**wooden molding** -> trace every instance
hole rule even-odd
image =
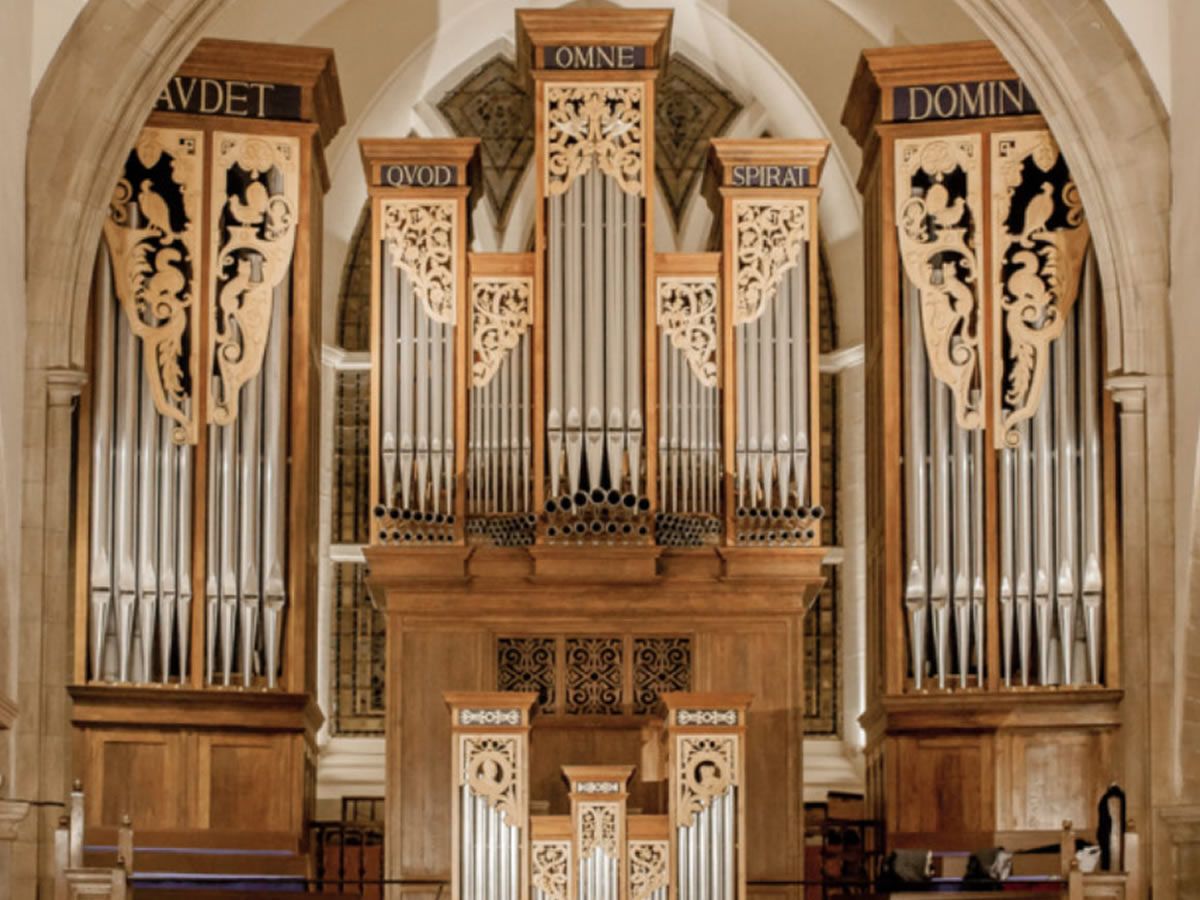
[[[627,45],[646,48],[646,68],[662,69],[668,59],[673,11],[666,9],[591,8],[564,7],[557,9],[520,9],[516,11],[517,53],[517,69],[524,74],[540,67],[535,51],[546,46],[585,45]]]
[[[368,187],[377,187],[381,186],[380,173],[384,167],[392,165],[414,166],[419,165],[441,165],[453,168],[456,174],[456,186],[472,186],[479,182],[478,172],[480,139],[475,137],[457,138],[364,138],[359,141],[360,155]],[[398,188],[386,188],[390,191]]]
[[[303,732],[314,735],[324,720],[312,694],[230,689],[182,689],[174,686],[154,687],[107,685],[72,685],[67,688],[73,702],[72,723],[77,726],[95,727],[112,725],[144,728],[181,727],[217,728],[227,730]]]
[[[11,729],[19,713],[19,706],[15,700],[0,693],[0,729]]]
[[[713,138],[710,142],[710,151],[708,157],[708,174],[714,176],[718,185],[727,187],[732,185],[732,174],[734,166],[803,166],[808,172],[807,187],[816,186],[819,182],[830,146],[830,140],[824,139],[769,138],[740,139],[734,138]]]

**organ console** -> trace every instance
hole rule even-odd
[[[842,119],[862,147],[867,286],[868,606],[873,643],[869,654],[868,781],[872,804],[895,838],[916,833],[969,834],[1052,831],[1063,819],[1094,826],[1094,799],[1121,772],[1115,749],[1120,694],[1113,413],[1103,382],[1102,306],[1079,190],[1030,93],[991,44],[973,43],[864,51]],[[938,781],[950,767],[961,775],[961,796],[945,797]]]
[[[74,698],[78,774],[88,785],[88,824],[113,828],[122,812],[136,812],[142,832],[178,835],[203,828],[227,833],[234,846],[253,832],[298,851],[303,832],[315,726],[314,671],[307,654],[315,621],[315,496],[321,204],[327,181],[322,150],[345,121],[332,54],[325,50],[204,39],[168,85],[135,144],[115,187],[95,266],[89,344],[91,383],[82,405],[77,557],[78,591]]]

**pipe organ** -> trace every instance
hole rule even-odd
[[[517,11],[517,64],[533,86],[535,223],[531,253],[469,253],[468,215],[477,181],[475,139],[364,139],[360,145],[373,216],[371,515],[368,585],[388,617],[387,873],[389,878],[454,883],[459,896],[492,896],[488,872],[497,866],[499,896],[619,898],[802,896],[803,614],[821,583],[817,362],[818,182],[829,144],[812,140],[714,141],[703,192],[718,222],[710,252],[655,253],[653,202],[655,84],[668,53],[671,13],[664,9],[572,8]],[[467,769],[444,753],[445,742],[466,734],[429,701],[439,693],[476,697],[497,690],[534,695],[510,727],[530,730],[525,789],[531,816],[519,836],[529,878],[510,893],[512,834],[489,823],[518,824],[483,809]],[[659,698],[676,692],[753,692],[756,711],[701,724],[705,741],[685,814],[643,760],[643,730],[654,727]],[[712,755],[744,736],[751,757]],[[701,730],[679,721],[680,747]],[[615,830],[591,831],[593,822],[619,823]]]
[[[205,40],[165,87],[116,184],[94,272],[89,343],[91,385],[82,408],[80,434],[91,446],[81,454],[75,718],[88,766],[89,822],[109,827],[114,795],[146,790],[162,796],[167,771],[205,792],[238,742],[235,732],[262,727],[256,751],[287,759],[263,788],[287,793],[295,802],[252,812],[250,796],[229,801],[252,814],[228,817],[224,789],[214,788],[208,804],[178,810],[161,798],[145,826],[152,832],[193,829],[224,820],[228,828],[300,835],[313,676],[306,662],[314,574],[316,430],[319,257],[312,248],[321,231],[321,196],[327,187],[322,151],[344,120],[332,54],[323,50]],[[141,741],[153,746],[134,778],[118,759]],[[209,771],[184,762],[199,751]],[[274,720],[248,726],[256,714]]]
[[[1114,757],[1119,691],[1112,407],[1102,384],[1101,296],[1079,190],[1028,89],[990,44],[974,43],[865,51],[842,120],[865,150],[859,185],[865,197],[868,320],[869,608],[875,639],[868,713],[870,791],[891,832],[1052,830],[1065,818],[1081,825],[1095,819],[1091,801],[1121,771]],[[941,807],[931,821],[919,821],[902,807],[899,772],[921,772],[922,759],[963,766],[970,795],[960,808]],[[1032,765],[1019,784],[1008,759]]]
[[[559,773],[568,790],[569,812],[565,815],[529,815],[526,807],[530,782],[529,726],[538,695],[531,693],[445,693],[450,712],[454,779],[452,896],[456,898],[530,897],[534,900],[680,900],[735,900],[746,896],[744,810],[738,787],[744,783],[744,731],[750,695],[663,693],[665,717],[647,751],[655,769],[648,776],[658,781],[664,774],[670,814],[646,815],[629,810],[629,788],[635,765],[563,765]]]

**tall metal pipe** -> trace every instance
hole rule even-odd
[[[415,456],[414,415],[416,397],[414,391],[416,356],[415,351],[415,321],[418,314],[409,279],[401,269],[388,269],[390,276],[399,281],[399,301],[397,311],[399,319],[399,392],[396,399],[399,404],[399,468],[401,503],[403,509],[413,509],[411,494]],[[387,501],[390,506],[394,501],[394,495]]]
[[[262,399],[263,379],[261,373],[243,386],[238,418],[240,478],[238,520],[238,600],[241,674],[243,686],[248,687],[252,684],[254,654],[261,609],[259,551],[261,448],[260,414]]]
[[[178,519],[177,502],[179,491],[179,449],[172,438],[173,423],[169,418],[160,416],[158,424],[159,483],[158,520],[158,585],[159,603],[157,627],[159,670],[159,680],[165,684],[169,680],[171,656],[175,633],[176,593],[179,544],[177,538]],[[147,669],[146,676],[148,680],[150,674]]]
[[[928,485],[926,452],[928,376],[926,372],[925,353],[919,306],[919,291],[905,279],[906,299],[905,312],[905,379],[908,407],[904,416],[905,457],[904,462],[906,497],[906,541],[908,568],[905,592],[905,603],[908,616],[910,649],[915,689],[922,689],[925,670],[925,650],[928,638],[929,595],[928,591],[929,563],[928,531],[929,525]]]
[[[1079,510],[1077,505],[1076,474],[1077,467],[1076,444],[1075,390],[1076,384],[1074,322],[1068,322],[1068,326],[1051,346],[1051,361],[1054,390],[1054,424],[1058,497],[1055,535],[1058,567],[1056,599],[1063,683],[1070,686],[1074,681],[1074,625],[1077,612],[1077,583],[1076,569],[1078,554]],[[1050,402],[1050,395],[1045,395],[1042,404]]]
[[[793,432],[791,441],[792,463],[796,481],[796,502],[798,506],[810,506],[808,493],[809,445],[809,353],[816,350],[809,347],[808,256],[803,252],[796,266],[790,272],[790,296],[792,305],[791,326],[792,339],[791,348],[791,421]],[[813,503],[819,502],[819,498],[813,498]]]
[[[231,683],[238,595],[236,528],[238,482],[236,468],[238,429],[235,425],[217,427],[220,439],[221,490],[219,512],[220,566],[220,600],[219,653],[222,683],[227,686]]]
[[[431,367],[430,362],[431,322],[422,305],[414,296],[415,322],[416,393],[415,412],[415,431],[414,438],[416,458],[416,510],[425,512],[428,504],[430,469],[430,397]]]
[[[222,467],[221,428],[211,424],[208,428],[208,449],[206,539],[205,608],[205,683],[211,684],[215,682],[217,667],[217,652],[219,633],[219,618],[221,590],[221,525]]]
[[[1089,683],[1098,683],[1100,679],[1100,618],[1103,588],[1101,527],[1103,514],[1102,493],[1101,439],[1099,386],[1101,377],[1097,320],[1100,294],[1094,251],[1089,250],[1084,266],[1082,286],[1078,303],[1080,405],[1081,411],[1082,525],[1082,551],[1081,586],[1083,597],[1085,645],[1087,660],[1087,675]]]
[[[400,349],[398,333],[400,312],[397,302],[397,284],[401,272],[393,265],[387,241],[383,241],[380,254],[383,262],[382,280],[382,330],[380,382],[380,449],[383,481],[381,503],[386,507],[393,507],[396,495],[397,433],[397,418],[402,400],[398,395],[409,383],[399,382],[397,376]]]
[[[1015,563],[1014,554],[1016,522],[1014,516],[1014,450],[1010,448],[1000,450],[999,483],[1000,525],[999,532],[1000,560],[1000,587],[999,604],[1001,635],[1001,675],[1005,686],[1011,686],[1013,673],[1014,611],[1014,597]]]
[[[445,324],[431,320],[429,324],[429,338],[430,342],[429,357],[429,372],[427,380],[430,397],[429,417],[430,487],[432,510],[436,513],[441,511],[440,497],[442,485],[443,441],[443,391],[446,386],[443,381],[442,360],[443,352],[443,332],[448,328]]]
[[[626,369],[625,379],[626,441],[629,476],[629,490],[636,495],[641,492],[640,476],[643,435],[642,380],[643,365],[642,354],[643,292],[641,258],[641,237],[642,201],[638,195],[623,192],[624,212],[620,222],[625,241],[624,255],[625,287],[625,346],[624,357]]]
[[[583,322],[582,244],[587,239],[583,232],[582,195],[585,189],[582,180],[577,179],[566,192],[567,197],[563,239],[565,280],[564,287],[565,445],[569,490],[573,494],[579,490],[581,466],[583,415],[583,373],[582,332]]]
[[[276,688],[281,656],[282,624],[286,602],[286,517],[287,503],[286,450],[289,357],[290,279],[286,277],[275,290],[271,324],[266,351],[265,367],[266,375],[263,425],[262,504],[262,588],[263,606],[262,619],[265,673],[268,688]],[[397,349],[393,338],[388,354],[395,360]],[[395,496],[394,483],[388,494],[390,506]]]
[[[604,452],[605,404],[604,400],[605,332],[605,305],[603,276],[604,266],[604,210],[602,204],[602,175],[593,167],[583,178],[585,191],[583,301],[585,322],[582,351],[584,362],[584,412],[585,450],[589,485],[594,488],[602,483],[601,474]]]
[[[773,503],[773,495],[776,477],[775,468],[775,410],[774,395],[776,390],[774,317],[769,306],[763,310],[757,320],[759,339],[758,357],[759,361],[759,374],[758,397],[759,401],[761,473],[763,492],[763,508],[770,508]]]
[[[192,540],[192,471],[193,451],[190,446],[181,446],[178,452],[178,481],[179,489],[177,541],[177,577],[175,625],[178,660],[178,676],[181,684],[187,683],[189,670],[191,621],[193,590],[191,576]]]
[[[90,517],[90,546],[89,655],[92,680],[102,680],[104,672],[104,654],[113,593],[113,515],[114,455],[113,420],[115,372],[114,352],[116,318],[123,314],[114,298],[110,254],[105,242],[97,254],[93,276],[93,288],[95,325],[94,364],[92,396],[92,463]]]
[[[792,459],[792,441],[795,429],[791,396],[796,372],[792,366],[792,352],[796,343],[802,338],[793,331],[792,312],[792,271],[788,270],[780,284],[778,294],[773,303],[774,324],[774,374],[773,384],[775,405],[774,420],[776,425],[775,466],[780,509],[787,507],[790,493]]]
[[[565,273],[563,260],[565,240],[563,232],[564,196],[556,195],[549,199],[548,283],[549,305],[548,323],[549,339],[549,355],[546,376],[548,397],[547,410],[547,431],[549,487],[551,497],[561,494],[560,484],[562,468],[563,436],[563,399],[564,377],[563,349],[564,287]]]
[[[930,390],[933,400],[933,434],[931,446],[932,566],[930,589],[930,599],[938,686],[944,689],[948,670],[950,567],[951,466],[949,432],[952,425],[949,413],[949,389],[930,375]]]
[[[1032,635],[1033,569],[1033,509],[1032,460],[1029,444],[1031,428],[1026,420],[1020,424],[1021,438],[1015,453],[1016,477],[1015,527],[1016,543],[1016,577],[1015,596],[1017,627],[1017,638],[1021,669],[1021,684],[1027,686],[1033,670],[1031,654]]]
[[[459,848],[462,889],[461,896],[464,900],[478,895],[474,875],[474,823],[473,819],[474,801],[469,784],[465,783],[459,787],[460,799],[460,833]]]
[[[1042,685],[1050,684],[1052,609],[1053,599],[1054,547],[1053,526],[1056,516],[1050,414],[1049,404],[1043,401],[1033,416],[1033,442],[1035,535],[1034,554],[1034,609],[1036,626],[1039,680]]]

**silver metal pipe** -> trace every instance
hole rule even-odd
[[[117,371],[115,439],[115,458],[113,488],[115,521],[113,549],[117,594],[116,615],[118,662],[118,681],[129,681],[137,587],[136,552],[137,548],[135,506],[137,497],[136,471],[138,398],[141,380],[138,347],[129,324],[123,315],[117,318],[117,336],[116,359]]]
[[[688,508],[692,513],[700,510],[699,491],[700,468],[699,463],[700,429],[700,384],[689,366],[685,364],[682,368],[683,376],[686,380],[688,400],[688,428],[687,471],[690,475],[688,491]]]
[[[643,436],[642,381],[643,366],[642,355],[643,304],[641,224],[643,203],[638,195],[623,192],[625,208],[621,227],[625,238],[624,267],[626,280],[625,297],[625,376],[626,442],[629,476],[629,490],[636,495],[641,493],[640,473]]]
[[[773,303],[774,325],[774,375],[773,384],[775,405],[774,414],[776,436],[775,445],[775,467],[780,508],[787,508],[790,494],[792,460],[792,440],[795,430],[795,423],[792,419],[792,402],[791,398],[792,382],[797,373],[791,367],[793,346],[801,338],[792,331],[792,270],[788,269],[781,281],[777,295]]]
[[[492,809],[492,815],[496,819],[497,835],[496,845],[492,849],[493,867],[497,873],[495,897],[499,900],[508,900],[508,883],[509,875],[507,864],[509,857],[508,828],[503,821],[499,809]]]
[[[1050,347],[1053,384],[1056,478],[1058,491],[1056,525],[1056,544],[1058,571],[1056,599],[1063,683],[1070,686],[1074,681],[1074,625],[1078,609],[1076,593],[1078,585],[1076,573],[1079,527],[1076,484],[1077,457],[1076,452],[1075,390],[1076,386],[1074,323],[1069,321],[1061,335]],[[1043,404],[1050,402],[1051,395],[1047,392],[1042,399]]]
[[[933,408],[933,433],[930,453],[931,461],[932,551],[932,576],[930,586],[931,609],[938,687],[944,689],[948,670],[950,567],[950,534],[951,492],[949,430],[953,427],[949,413],[949,389],[931,376],[929,381]]]
[[[625,441],[625,384],[626,370],[625,349],[626,328],[623,286],[625,261],[624,256],[623,210],[624,206],[621,189],[614,178],[604,176],[605,232],[605,264],[603,273],[605,293],[605,390],[607,414],[606,456],[608,461],[610,488],[619,490],[622,486],[622,476]]]
[[[239,457],[240,479],[238,519],[239,545],[239,572],[238,599],[241,672],[243,686],[248,687],[252,684],[255,645],[261,609],[259,542],[259,523],[261,445],[260,422],[262,373],[243,387],[238,420],[240,453]]]
[[[1085,647],[1087,660],[1087,675],[1089,683],[1100,683],[1100,636],[1103,582],[1102,567],[1102,524],[1103,518],[1100,410],[1099,386],[1101,377],[1097,320],[1100,289],[1094,252],[1089,250],[1085,263],[1078,307],[1079,351],[1080,359],[1079,374],[1081,415],[1082,495],[1082,561],[1081,584],[1083,598]]]
[[[747,333],[746,338],[747,415],[747,439],[748,485],[746,507],[759,507],[761,493],[759,473],[760,469],[760,443],[761,439],[760,418],[760,404],[761,392],[759,383],[760,377],[759,350],[760,340],[758,319],[743,325]]]
[[[691,887],[689,879],[689,866],[690,852],[689,848],[690,836],[690,828],[678,826],[675,830],[676,838],[676,897],[680,900],[686,900],[691,897]]]
[[[158,561],[158,508],[159,418],[148,383],[143,377],[140,381],[140,400],[138,449],[138,480],[137,558],[138,572],[137,633],[134,640],[139,650],[139,668],[135,670],[133,680],[143,682],[152,681],[153,647],[159,600]],[[139,349],[139,357],[145,349],[144,343]]]
[[[999,483],[1000,525],[999,532],[1000,560],[1000,587],[999,604],[1001,635],[1001,675],[1005,686],[1011,686],[1013,671],[1014,611],[1013,607],[1014,599],[1013,591],[1015,575],[1014,544],[1014,530],[1016,526],[1014,519],[1014,450],[1010,448],[1000,450]]]
[[[982,429],[972,429],[971,434],[971,601],[971,632],[977,683],[982,686],[984,681],[986,653],[984,639],[985,631],[984,610],[986,598],[984,532],[984,433]]]
[[[774,352],[775,336],[773,311],[769,306],[763,309],[757,321],[759,332],[759,395],[761,436],[760,440],[761,468],[763,491],[762,507],[768,508],[772,507],[775,478],[775,409],[774,396],[776,385],[775,357]]]
[[[178,656],[178,676],[181,684],[187,683],[191,648],[190,640],[192,599],[193,593],[191,574],[192,542],[192,469],[193,451],[190,446],[180,446],[178,453],[178,482],[179,486],[177,539],[178,543],[177,555],[176,626],[176,644]]]
[[[1017,638],[1021,670],[1021,684],[1027,687],[1032,671],[1031,645],[1032,639],[1033,556],[1033,507],[1032,462],[1029,444],[1031,430],[1027,421],[1020,424],[1021,438],[1015,453],[1016,475],[1016,500],[1015,504],[1016,526],[1016,577],[1015,596],[1017,627]]]
[[[972,491],[968,448],[970,437],[967,430],[955,424],[951,424],[954,474],[955,481],[952,490],[954,525],[953,603],[952,607],[956,640],[956,661],[960,686],[966,687],[969,673],[970,621],[971,532],[972,528],[971,503]]]
[[[520,341],[521,388],[522,394],[521,421],[521,462],[523,501],[523,509],[528,513],[531,509],[532,470],[531,465],[531,419],[532,415],[531,398],[531,379],[530,346],[533,336],[527,332]]]
[[[669,374],[671,398],[671,433],[669,441],[669,448],[671,479],[670,510],[677,513],[682,508],[682,499],[680,495],[680,489],[682,481],[681,460],[682,448],[682,418],[681,355],[677,349],[671,347],[669,351]]]
[[[1050,415],[1049,403],[1042,402],[1033,416],[1034,511],[1036,515],[1034,557],[1034,609],[1036,624],[1039,680],[1042,685],[1050,684],[1051,640],[1054,562],[1053,557],[1053,524],[1056,512],[1055,505]]]
[[[105,660],[104,655],[113,591],[113,506],[114,460],[113,417],[115,373],[114,348],[116,319],[124,314],[113,296],[111,260],[107,243],[103,241],[97,254],[93,276],[95,330],[92,399],[92,464],[90,513],[89,630],[89,655],[92,681],[102,680]]]
[[[668,465],[668,435],[670,412],[668,401],[669,392],[668,376],[670,360],[669,356],[670,350],[669,342],[665,329],[660,327],[658,331],[658,445],[659,507],[665,511],[673,511],[668,504],[671,475]]]
[[[285,278],[275,290],[271,329],[268,336],[265,365],[266,377],[263,422],[262,507],[262,549],[263,606],[262,619],[265,673],[268,688],[276,688],[281,658],[282,624],[287,599],[286,548],[287,504],[286,449],[289,366],[290,278]],[[394,472],[395,459],[393,454],[392,485],[389,489],[387,504],[395,503]],[[393,326],[393,340],[384,344],[394,362],[397,351]],[[391,315],[394,323],[396,314],[394,292]],[[394,370],[393,366],[393,401],[395,397]]]
[[[457,474],[455,401],[456,389],[455,344],[454,336],[455,326],[442,325],[441,332],[443,346],[442,355],[443,364],[441,374],[435,376],[442,386],[442,449],[443,459],[442,470],[444,482],[442,487],[444,503],[448,515],[454,513]]]
[[[488,385],[489,397],[488,405],[490,442],[489,459],[489,508],[496,513],[502,511],[502,466],[501,434],[503,418],[501,408],[500,385],[494,376]]]
[[[231,683],[238,593],[236,538],[237,492],[236,461],[238,432],[235,425],[218,427],[221,443],[221,491],[219,511],[220,563],[220,602],[219,653],[222,683],[227,686]]]
[[[908,616],[910,649],[915,689],[922,689],[925,670],[925,652],[928,634],[929,595],[928,591],[929,563],[928,533],[929,523],[928,473],[926,456],[928,379],[917,289],[905,278],[906,304],[904,309],[906,330],[904,354],[907,409],[904,416],[906,513],[906,541],[908,568],[905,592],[905,603]]]
[[[710,900],[709,893],[710,872],[709,867],[709,860],[711,849],[709,832],[710,804],[697,813],[696,829],[698,840],[697,866],[696,871],[698,889],[696,893],[698,900]],[[764,461],[770,458],[764,454]]]
[[[442,365],[443,335],[446,327],[443,323],[430,321],[430,493],[434,512],[442,512],[442,450],[443,446],[442,417],[442,392],[444,388]]]
[[[477,895],[477,891],[474,876],[474,824],[473,819],[474,801],[469,784],[464,782],[459,788],[460,798],[460,818],[458,848],[460,858],[459,862],[461,885],[460,900],[466,900]]]
[[[169,418],[160,416],[158,422],[159,483],[158,536],[159,563],[158,568],[159,582],[158,586],[159,604],[157,628],[159,668],[159,680],[164,684],[169,681],[171,655],[175,630],[178,539],[177,497],[180,491],[178,457],[178,445],[172,440],[173,422]],[[186,570],[186,560],[182,564]]]
[[[216,653],[218,644],[221,585],[221,517],[222,475],[221,428],[211,424],[208,428],[208,469],[207,487],[205,601],[205,683],[210,684],[215,682],[217,667]]]
[[[799,506],[809,506],[808,481],[809,457],[809,354],[818,348],[809,348],[809,334],[808,257],[806,248],[790,275],[792,308],[791,325],[793,338],[791,348],[792,361],[791,408],[793,470],[796,478],[796,501]],[[820,498],[811,498],[817,504]]]
[[[740,878],[736,870],[735,857],[735,848],[739,840],[737,810],[737,789],[736,785],[731,785],[722,799],[724,806],[724,816],[727,826],[723,849],[724,856],[725,896],[726,900],[737,900],[736,896],[735,887]]]
[[[474,796],[475,814],[474,813],[475,831],[473,846],[475,859],[475,883],[477,894],[481,896],[487,896],[488,877],[488,847],[487,843],[488,823],[490,812],[486,798],[479,796]]]
[[[416,507],[422,513],[427,511],[430,461],[430,388],[431,376],[430,353],[431,337],[430,320],[423,307],[414,296],[416,345],[415,352],[417,377],[415,383],[416,393],[415,412],[416,486],[417,490]]]
[[[725,882],[724,865],[725,858],[724,853],[725,834],[726,828],[724,814],[724,796],[713,798],[711,806],[712,814],[710,820],[712,854],[711,877],[712,897],[716,900],[726,900],[723,890]]]
[[[548,398],[546,426],[547,430],[549,489],[551,497],[560,495],[563,443],[563,390],[564,366],[563,362],[564,274],[563,258],[565,241],[563,233],[564,196],[557,195],[549,198],[549,238],[548,242],[549,268],[548,278],[549,310],[547,322],[549,334],[549,355],[546,376]]]
[[[523,402],[521,393],[520,344],[507,355],[505,361],[507,378],[509,382],[510,403],[508,409],[510,442],[509,465],[511,488],[509,508],[515,512],[524,510],[521,502],[520,441],[520,429]],[[519,341],[524,342],[525,338],[523,334]]]
[[[406,388],[408,383],[397,381],[399,345],[398,330],[400,313],[397,300],[397,283],[400,278],[400,271],[394,264],[386,239],[381,248],[383,271],[381,275],[382,299],[382,330],[380,382],[380,430],[383,491],[381,502],[385,507],[394,506],[396,493],[395,486],[397,455],[397,418],[402,400],[399,395],[402,387]],[[373,489],[378,490],[380,486],[376,485]]]
[[[510,869],[511,875],[510,900],[521,900],[525,896],[520,861],[525,855],[522,829],[513,825],[510,847]]]
[[[581,197],[585,189],[582,180],[577,178],[566,193],[567,200],[563,242],[565,246],[564,260],[565,276],[564,292],[565,440],[569,491],[573,494],[579,490],[581,465],[583,416],[583,300],[582,243],[585,239]]]
[[[584,362],[584,417],[585,451],[589,484],[593,489],[601,484],[604,447],[605,401],[604,397],[605,363],[604,249],[602,193],[602,176],[594,166],[583,178],[585,193],[583,297],[585,324],[582,351]]]
[[[418,313],[417,306],[408,277],[398,268],[394,275],[399,281],[399,302],[397,312],[399,319],[399,387],[397,397],[399,405],[399,468],[401,505],[405,510],[413,508],[411,493],[414,464],[414,429],[415,397],[414,393],[415,371],[415,332],[414,323]],[[394,503],[394,494],[387,504]]]
[[[735,337],[736,399],[735,421],[736,429],[735,440],[736,504],[737,508],[745,508],[748,502],[746,492],[748,473],[748,437],[749,433],[748,414],[748,337],[749,325],[739,325],[734,330]]]
[[[508,361],[507,357],[502,363],[496,377],[499,381],[498,390],[499,396],[498,407],[500,432],[499,437],[500,468],[499,509],[506,512],[511,511],[510,498],[512,484],[514,476],[510,468],[511,452],[510,437],[510,411],[512,403]]]

